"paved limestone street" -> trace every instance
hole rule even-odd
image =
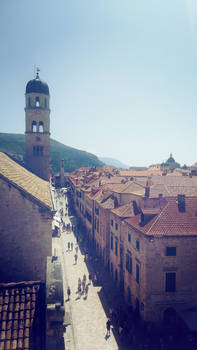
[[[107,318],[100,299],[98,293],[102,287],[95,286],[91,283],[88,291],[87,300],[83,295],[79,296],[77,292],[78,284],[78,278],[82,278],[85,273],[88,281],[88,271],[81,251],[78,248],[78,259],[76,265],[74,259],[75,251],[75,247],[77,247],[76,239],[72,231],[63,231],[61,226],[62,233],[60,238],[53,238],[53,252],[55,250],[62,262],[65,306],[65,310],[70,313],[71,321],[71,325],[67,327],[65,335],[65,346],[66,350],[99,350],[103,349],[110,350],[114,350],[119,349],[112,331],[110,337],[106,337],[106,324]],[[62,196],[58,199],[55,192],[54,196],[56,199],[56,208],[58,212],[63,209],[62,218],[66,225],[71,223],[71,222],[66,210],[67,198]],[[67,288],[69,284],[71,291],[70,301],[67,300]],[[73,242],[73,251],[68,251],[68,242]]]

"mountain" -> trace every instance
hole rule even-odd
[[[51,172],[55,173],[59,172],[60,168],[60,160],[64,159],[65,172],[71,172],[76,169],[82,167],[92,167],[96,166],[99,167],[105,165],[94,155],[85,151],[83,151],[67,146],[55,140],[50,139],[50,154]],[[21,134],[0,133],[0,151],[4,152],[11,156],[17,161],[23,165],[25,165],[25,135]]]
[[[127,169],[130,167],[122,163],[118,160],[113,158],[99,157],[99,160],[103,162],[107,165],[110,165],[118,168]]]

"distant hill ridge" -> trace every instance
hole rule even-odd
[[[105,164],[99,160],[96,156],[90,153],[67,146],[55,140],[50,139],[50,159],[51,169],[52,173],[57,173],[60,169],[60,160],[63,159],[65,160],[64,165],[66,172],[71,172],[76,169],[82,167],[91,167],[95,166],[99,167]],[[23,165],[25,165],[25,135],[21,134],[0,133],[0,151],[4,152],[11,156]]]
[[[99,160],[103,162],[107,165],[113,166],[119,168],[126,169],[130,168],[128,167],[130,166],[126,165],[118,160],[114,158],[104,157],[99,157]]]

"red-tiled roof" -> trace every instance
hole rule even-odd
[[[30,349],[30,339],[33,335],[32,332],[32,328],[35,317],[35,313],[36,305],[38,299],[38,295],[40,287],[40,282],[23,282],[19,283],[12,283],[0,284],[0,350],[20,349],[23,350]]]
[[[173,176],[152,176],[151,180],[152,184],[150,187],[150,197],[158,197],[159,194],[163,194],[163,196],[176,196],[179,194],[184,194],[187,196],[197,196],[197,177],[193,177],[191,178],[187,177]]]
[[[121,176],[130,177],[147,177],[153,174],[158,175],[162,175],[162,172],[160,170],[156,169],[149,169],[145,170],[120,170],[119,172]]]
[[[123,218],[124,217],[130,217],[135,215],[134,212],[133,207],[133,203],[128,203],[128,204],[120,206],[117,208],[111,209],[111,212]]]
[[[154,216],[153,218],[144,225],[140,225],[140,220],[141,216],[139,213],[137,216],[126,219],[126,222],[148,235],[158,235],[177,236],[197,235],[197,197],[193,197],[185,198],[185,212],[180,212],[178,208],[177,199],[176,197],[171,197],[166,199],[166,203],[160,210],[159,214]]]

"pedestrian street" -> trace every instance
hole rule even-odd
[[[83,275],[86,274],[88,283],[88,271],[84,259],[84,255],[82,255],[80,249],[78,249],[78,254],[77,264],[75,264],[74,256],[76,253],[75,249],[76,245],[76,239],[73,232],[67,233],[63,231],[59,243],[61,244],[63,271],[65,280],[64,287],[64,292],[65,300],[67,300],[67,287],[70,286],[71,292],[70,301],[66,301],[65,304],[66,310],[71,312],[72,328],[72,337],[75,338],[70,340],[69,348],[79,350],[99,350],[103,349],[110,350],[117,350],[118,346],[112,332],[110,333],[110,337],[106,337],[106,326],[107,318],[98,295],[98,293],[101,287],[93,286],[91,281],[88,291],[87,299],[84,298],[84,295],[79,296],[77,292],[78,284],[78,278],[83,279]],[[73,242],[73,251],[68,251],[68,242]]]

